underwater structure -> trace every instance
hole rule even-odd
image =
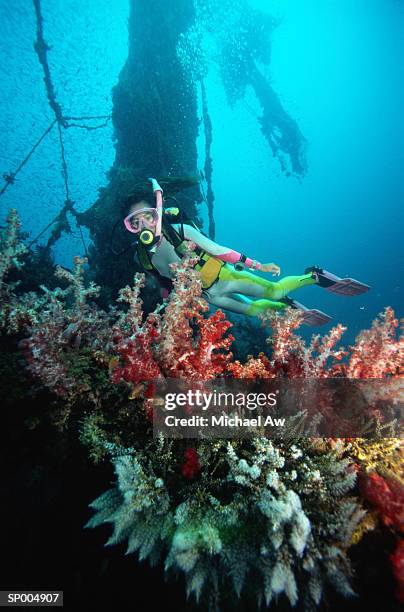
[[[147,180],[148,176],[171,177],[191,177],[187,195],[178,197],[181,204],[194,219],[197,215],[196,204],[202,199],[195,178],[198,174],[196,142],[198,125],[196,89],[189,76],[181,67],[177,52],[178,39],[194,20],[195,14],[192,2],[181,0],[175,3],[138,1],[131,2],[129,25],[129,53],[113,95],[113,120],[116,138],[116,160],[109,174],[109,185],[101,190],[99,199],[82,217],[82,221],[89,227],[94,243],[91,260],[101,275],[104,284],[117,288],[129,279],[118,275],[133,266],[133,253],[129,252],[121,255],[119,267],[109,249],[105,250],[105,244],[110,244],[111,219],[121,219],[121,199],[137,189],[141,193],[148,190]],[[173,190],[163,181],[163,186],[171,196],[186,183],[173,181]],[[122,239],[122,232],[118,231],[117,237]]]
[[[189,218],[199,222],[198,208],[202,203],[208,207],[208,226],[205,230],[212,239],[215,235],[214,196],[212,185],[213,162],[211,152],[214,135],[209,114],[209,100],[205,81],[213,68],[219,72],[229,105],[243,101],[249,88],[254,92],[260,107],[260,112],[253,111],[271,152],[287,176],[303,177],[306,171],[306,141],[296,121],[288,114],[261,67],[271,67],[271,32],[277,25],[276,21],[244,0],[217,3],[212,0],[188,2],[184,0],[169,4],[161,0],[131,0],[128,33],[129,48],[128,57],[113,92],[113,120],[116,156],[108,175],[109,183],[100,189],[98,200],[83,213],[76,210],[69,182],[69,163],[64,146],[64,131],[71,128],[100,129],[111,119],[108,115],[72,117],[66,115],[57,97],[49,61],[52,50],[48,44],[40,0],[33,0],[36,19],[36,37],[34,48],[43,71],[43,79],[48,101],[55,118],[28,152],[17,168],[3,173],[4,184],[0,191],[0,197],[14,184],[17,176],[52,130],[58,131],[65,198],[63,207],[30,243],[30,247],[48,233],[44,248],[47,255],[63,234],[71,231],[71,218],[77,224],[83,244],[85,255],[91,259],[91,270],[95,280],[101,283],[104,300],[114,299],[119,288],[131,279],[127,273],[134,265],[128,237],[121,231],[122,201],[129,194],[149,193],[148,176],[157,176],[167,196],[174,196]],[[203,168],[198,168],[196,141],[201,128],[204,134],[205,146]],[[92,243],[88,248],[83,238],[82,225],[89,229]],[[114,244],[118,246],[119,256],[114,255]],[[156,22],[162,34],[156,36]]]
[[[120,255],[120,266],[105,246],[111,242],[111,219],[120,219],[122,198],[129,193],[149,191],[148,176],[157,176],[167,195],[175,195],[179,204],[191,219],[198,222],[198,204],[207,204],[209,222],[207,232],[214,239],[214,196],[212,188],[213,167],[211,149],[213,137],[205,80],[214,61],[219,71],[230,105],[245,97],[247,87],[253,87],[263,111],[257,119],[272,153],[279,161],[284,172],[303,177],[306,168],[305,141],[296,122],[288,115],[268,80],[260,70],[259,63],[270,65],[270,34],[275,22],[243,0],[222,3],[181,0],[172,4],[161,0],[132,0],[129,24],[129,49],[128,58],[114,89],[112,118],[116,137],[116,160],[109,174],[109,184],[101,190],[99,200],[79,218],[89,228],[94,245],[91,251],[92,266],[97,270],[96,280],[117,289],[130,280],[121,273],[133,266],[130,251]],[[204,168],[198,169],[196,142],[199,128],[204,130],[205,144]],[[206,50],[205,40],[213,41],[215,61]]]

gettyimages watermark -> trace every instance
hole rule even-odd
[[[404,380],[356,379],[336,378],[330,379],[287,379],[243,380],[231,378],[220,378],[207,381],[187,381],[180,379],[170,379],[158,380],[153,383],[153,430],[155,436],[162,435],[167,438],[252,438],[257,436],[278,437],[357,437],[374,438],[403,436]]]

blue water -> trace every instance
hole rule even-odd
[[[227,105],[223,87],[213,63],[206,81],[209,109],[213,125],[213,184],[216,200],[216,241],[262,261],[279,263],[283,274],[301,273],[307,265],[319,264],[338,274],[351,276],[372,285],[369,294],[351,299],[330,295],[316,287],[305,288],[294,296],[310,306],[320,308],[349,327],[348,341],[388,304],[402,315],[403,287],[404,109],[404,3],[398,0],[272,0],[251,1],[253,5],[281,18],[273,36],[271,68],[263,67],[286,110],[296,120],[307,141],[308,172],[301,181],[285,175],[272,155],[256,121],[261,108],[251,91],[232,108]],[[127,54],[128,1],[43,0],[45,37],[53,47],[49,56],[58,98],[67,114],[107,114],[112,110],[111,93]],[[0,102],[0,126],[1,132],[0,173],[15,169],[25,152],[53,119],[44,92],[41,70],[32,48],[35,32],[33,11],[30,2],[0,0],[0,17],[4,33],[0,41],[2,94]],[[8,206],[18,207],[25,228],[33,236],[59,211],[64,198],[55,133],[41,148],[0,202],[2,219]],[[85,210],[97,198],[97,189],[108,182],[105,175],[115,159],[111,125],[95,132],[68,129],[66,149],[73,196],[78,210]],[[55,249],[56,260],[69,266],[72,255],[83,251],[76,227],[74,236],[64,236]],[[200,168],[203,164],[203,134],[199,139]]]

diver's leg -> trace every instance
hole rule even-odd
[[[209,295],[208,300],[211,304],[218,307],[238,314],[242,314],[248,316],[255,316],[268,311],[282,311],[289,307],[288,302],[273,301],[266,299],[260,299],[252,300],[243,295],[239,294],[234,296],[228,295],[221,295],[216,293],[214,296]],[[312,326],[319,326],[328,323],[332,318],[317,309],[309,309],[301,304],[291,307],[300,309],[303,315],[302,322],[307,325]]]
[[[207,290],[203,294],[211,304],[221,308],[229,310],[235,313],[242,314],[249,316],[256,316],[269,310],[274,311],[282,311],[289,307],[296,308],[302,311],[303,315],[303,322],[309,325],[322,325],[329,322],[331,318],[322,312],[315,309],[310,309],[293,300],[285,298],[281,298],[277,301],[266,298],[252,300],[246,296],[246,292],[244,289],[244,283],[233,280],[219,280]]]
[[[236,299],[232,295],[221,295],[209,296],[208,301],[216,307],[228,310],[234,313],[250,316],[255,316],[268,310],[273,310],[280,311],[288,307],[286,304],[279,302],[265,299],[251,300],[243,296],[242,299]]]
[[[226,294],[232,294],[236,293],[252,297],[273,300],[279,300],[285,297],[288,293],[304,286],[313,285],[317,283],[311,272],[303,275],[285,277],[276,282],[273,282],[247,271],[239,271],[235,270],[229,266],[223,266],[220,273],[218,283],[221,287],[222,292]]]
[[[275,302],[264,299],[252,300],[244,295],[240,294],[236,294],[232,297],[237,300],[248,305],[246,313],[251,316],[255,316],[268,310],[282,310],[281,305],[297,310],[301,311],[303,317],[302,322],[310,326],[319,326],[327,324],[331,321],[331,317],[318,309],[312,309],[308,308],[299,302],[287,297]]]

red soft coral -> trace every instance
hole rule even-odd
[[[176,272],[173,290],[165,306],[163,314],[159,312],[151,313],[142,324],[141,302],[139,294],[145,278],[141,275],[136,275],[134,289],[126,288],[121,292],[120,299],[129,303],[129,310],[121,316],[114,330],[114,345],[120,361],[113,370],[112,378],[113,382],[125,381],[133,385],[161,377],[206,380],[224,374],[232,357],[229,349],[234,337],[226,334],[231,325],[220,310],[208,317],[203,316],[208,309],[208,304],[201,296],[202,288],[198,274],[191,267],[192,262],[191,258],[186,258],[175,266]]]
[[[393,569],[393,572],[396,579],[397,585],[396,595],[400,603],[404,603],[404,538],[400,538],[398,543],[394,552],[390,557]]]
[[[404,486],[399,478],[392,477],[386,478],[374,471],[361,475],[360,479],[362,496],[377,508],[384,523],[388,526],[393,526],[404,534]]]
[[[366,473],[362,473],[360,477],[361,492],[364,498],[371,504],[376,507],[384,524],[394,529],[400,534],[404,534],[404,485],[400,478],[393,476],[385,478],[373,470],[372,472]],[[404,539],[399,536],[398,543],[394,552],[390,557],[394,574],[397,582],[397,596],[400,602],[404,602]]]
[[[397,338],[396,333],[399,323],[394,314],[393,308],[387,307],[383,313],[376,318],[372,325],[371,329],[362,331],[358,336],[355,344],[351,349],[351,353],[346,371],[346,376],[354,378],[383,378],[387,376],[403,376],[404,372],[403,368],[404,360],[404,339],[401,337]]]
[[[185,461],[182,466],[182,473],[185,478],[189,479],[193,479],[199,472],[201,468],[199,461],[199,457],[197,451],[194,447],[190,447],[184,452]]]

